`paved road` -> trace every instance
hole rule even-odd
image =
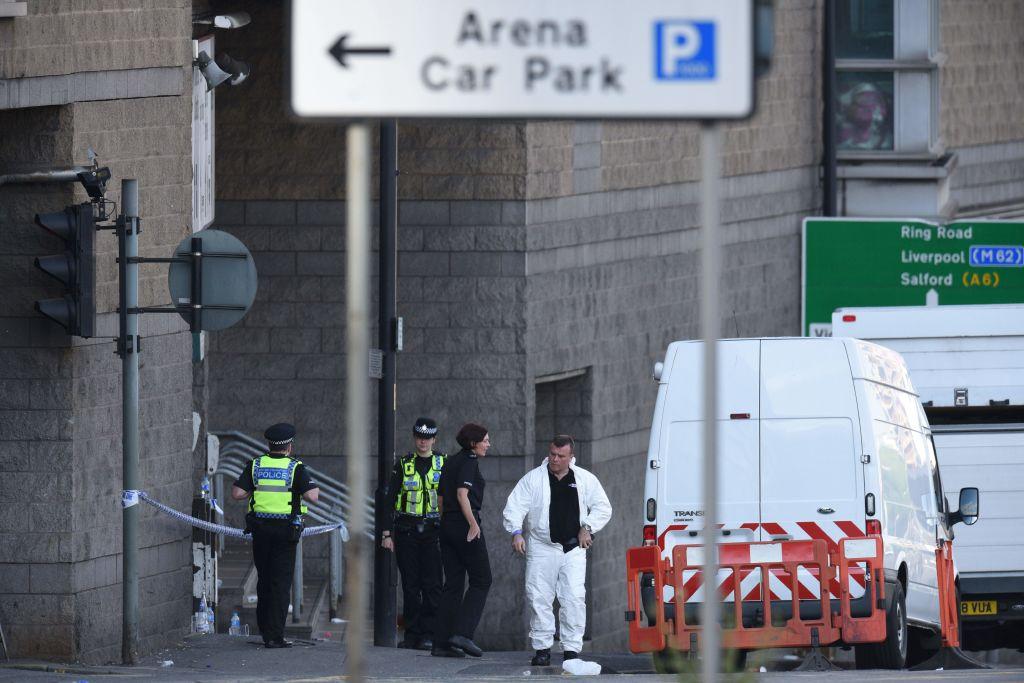
[[[3,683],[47,681],[123,681],[148,680],[222,683],[226,681],[304,681],[320,683],[345,680],[344,647],[340,642],[320,641],[286,650],[266,650],[254,639],[217,635],[190,637],[181,647],[159,653],[146,659],[136,667],[82,667],[42,663],[18,662],[0,666],[0,679]],[[532,668],[528,666],[530,652],[488,652],[483,659],[444,659],[430,657],[428,653],[384,648],[366,647],[368,675],[377,680],[428,681],[472,680],[503,681],[543,678],[562,675],[560,667]],[[746,673],[723,678],[731,683],[833,680],[839,683],[865,681],[913,683],[924,681],[987,683],[1024,683],[1024,667],[971,671],[891,672],[887,671],[787,672]],[[679,680],[675,677],[653,675],[649,656],[627,655],[590,655],[604,667],[603,678],[628,678],[630,682]],[[770,666],[787,666],[786,660],[777,656]],[[160,666],[165,660],[174,662],[168,666]]]

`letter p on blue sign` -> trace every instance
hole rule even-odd
[[[715,76],[715,26],[714,22],[683,20],[662,20],[654,23],[655,58],[655,80],[713,80]]]

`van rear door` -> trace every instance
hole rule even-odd
[[[757,541],[759,468],[757,419],[758,415],[759,340],[727,340],[719,343],[719,388],[716,412],[719,442],[718,478],[719,522],[730,534],[724,541]],[[703,516],[703,434],[702,391],[703,343],[679,344],[668,389],[664,421],[668,427],[668,438],[661,444],[663,474],[659,479],[659,537],[667,558],[676,544],[697,544],[702,542]]]
[[[859,460],[860,446],[859,416],[851,370],[843,343],[838,340],[817,339],[797,340],[762,340],[761,349],[760,436],[761,540],[821,538],[834,550],[842,537],[864,535],[863,470]],[[805,597],[818,597],[818,583],[813,577],[800,576],[801,583],[808,591]],[[859,586],[852,586],[855,597],[863,593],[863,576]],[[834,597],[838,597],[837,584],[831,587]],[[780,591],[778,597],[788,598],[788,591]]]

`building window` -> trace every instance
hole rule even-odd
[[[837,152],[840,159],[918,158],[929,159],[940,156],[943,151],[938,135],[938,0],[838,0],[836,15],[836,72],[835,117]]]

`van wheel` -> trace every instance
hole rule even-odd
[[[907,659],[908,631],[904,591],[901,584],[897,582],[892,587],[892,594],[886,613],[886,638],[883,642],[855,646],[855,660],[857,669],[904,669]]]

